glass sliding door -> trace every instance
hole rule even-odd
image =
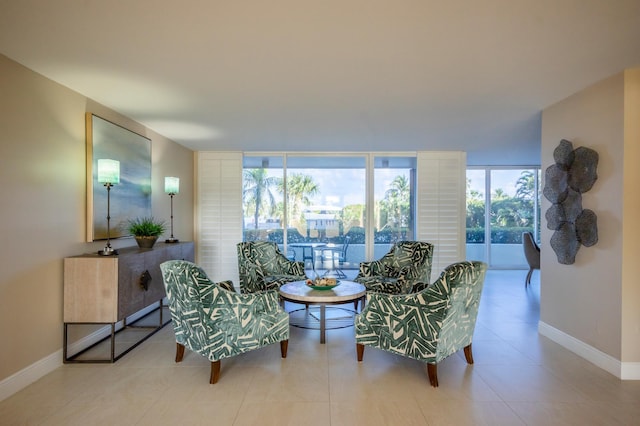
[[[243,197],[244,241],[260,240],[276,242],[289,258],[305,262],[305,267],[311,274],[315,268],[318,274],[328,271],[342,277],[354,278],[362,261],[381,258],[398,241],[415,240],[416,156],[393,154],[285,154],[279,155],[254,153],[243,157]]]
[[[244,156],[243,164],[243,241],[272,241],[278,243],[284,251],[283,240],[284,219],[283,188],[283,158],[279,156]]]
[[[468,169],[466,175],[467,180],[466,199],[466,258],[470,260],[477,260],[487,262],[488,255],[485,237],[487,224],[486,203],[486,171],[483,169]]]
[[[540,174],[538,168],[493,168],[467,169],[467,259],[487,261],[492,268],[526,268],[526,262],[522,247],[522,232],[531,231],[538,241],[540,220],[539,194]]]
[[[527,181],[527,177],[534,178],[530,170],[513,169],[503,170],[492,170],[490,175],[491,193],[490,204],[491,224],[490,257],[492,266],[500,268],[517,267],[524,267],[526,263],[522,247],[522,232],[526,230],[533,230],[534,208],[532,195],[535,186],[528,187],[528,182],[533,183],[533,179]]]
[[[397,241],[415,240],[415,181],[416,157],[382,156],[375,156],[374,161],[374,244],[373,259],[378,259],[388,252]]]

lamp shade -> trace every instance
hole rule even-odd
[[[168,194],[174,194],[174,195],[179,193],[179,178],[175,177],[165,177],[165,193]]]
[[[120,162],[116,160],[108,159],[98,159],[98,182],[104,184],[108,183],[114,185],[119,183],[120,179]]]

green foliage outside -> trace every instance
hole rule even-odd
[[[263,217],[276,218],[282,225],[285,215],[283,203],[275,201],[275,194],[285,195],[284,182],[282,178],[269,176],[266,169],[244,169],[243,174],[243,201],[244,217],[253,217],[253,230],[245,229],[244,241],[269,239],[281,243],[282,239],[282,230],[272,230],[268,231],[259,229],[259,219]],[[400,174],[392,182],[384,197],[376,206],[379,216],[380,232],[375,233],[377,242],[396,241],[403,238],[412,226],[410,212],[410,186],[406,176]],[[292,173],[287,180],[286,197],[289,222],[288,238],[290,242],[298,242],[299,229],[306,229],[306,221],[303,213],[305,208],[310,205],[312,198],[320,194],[319,184],[314,181],[313,177],[302,173]],[[364,230],[360,236],[356,230],[364,224],[365,206],[361,204],[346,205],[338,214],[339,237],[334,238],[338,244],[350,230],[354,229],[355,239],[364,241]],[[352,238],[351,243],[357,243]]]
[[[522,233],[528,231],[533,231],[533,227],[510,227],[506,228],[494,227],[491,231],[491,242],[495,244],[522,244]],[[466,233],[466,242],[471,244],[475,243],[482,244],[485,242],[485,228],[467,228]]]
[[[379,223],[381,224],[380,231],[387,231],[388,237],[385,238],[376,234],[376,242],[393,242],[405,239],[408,230],[412,228],[410,209],[410,184],[408,178],[404,175],[400,175],[395,177],[386,191],[384,199],[379,204]]]
[[[509,196],[500,188],[495,190],[491,198],[490,220],[491,230],[491,243],[517,244],[521,243],[522,232],[533,230],[535,220],[534,213],[536,192],[535,187],[535,174],[530,171],[523,171],[516,184],[516,191],[515,196]],[[485,243],[485,200],[484,194],[471,189],[468,181],[467,188],[466,243]]]
[[[255,229],[258,229],[259,219],[261,215],[273,216],[277,208],[274,195],[273,190],[281,181],[281,179],[267,176],[267,169],[245,169],[243,172],[243,205],[245,213],[251,213],[254,219]]]
[[[520,244],[522,231],[533,231],[535,219],[534,214],[536,192],[535,174],[525,169],[516,183],[516,193],[511,197],[498,187],[491,196],[490,222],[491,228],[491,243]],[[282,230],[258,230],[259,217],[267,217],[276,218],[284,224],[284,214],[283,203],[276,203],[274,193],[284,195],[283,178],[269,177],[266,169],[245,169],[243,183],[243,200],[245,215],[254,217],[254,230],[245,230],[245,240],[269,239],[281,243],[283,238]],[[406,176],[398,175],[392,182],[385,193],[385,197],[375,206],[378,216],[374,237],[376,243],[387,243],[406,239],[407,234],[412,227],[410,209],[410,185]],[[311,203],[311,199],[321,193],[321,189],[311,176],[300,173],[294,173],[289,176],[287,183],[287,206],[289,217],[289,242],[299,242],[306,238],[297,231],[307,228],[303,212]],[[485,200],[484,194],[471,189],[468,182],[466,198],[466,242],[471,243],[485,243]],[[364,227],[365,205],[346,205],[338,215],[340,235],[333,240],[339,244],[345,235],[349,235],[352,244],[364,244]]]

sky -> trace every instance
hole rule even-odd
[[[312,204],[317,205],[342,206],[354,204],[365,204],[365,169],[288,169],[289,173],[303,173],[312,176],[320,188],[320,192],[312,200]],[[408,171],[405,169],[376,169],[376,175],[375,196],[377,200],[384,198],[384,194],[386,190],[395,177],[403,173],[408,176]],[[269,175],[281,177],[282,169],[269,169]]]
[[[365,170],[361,168],[350,169],[346,168],[338,169],[288,169],[288,173],[302,173],[312,176],[320,189],[319,194],[312,198],[312,205],[321,205],[342,207],[348,205],[365,203]],[[514,196],[516,191],[516,183],[521,174],[522,169],[492,169],[490,178],[492,186],[491,193],[497,188],[502,189],[506,194]],[[408,176],[408,169],[378,168],[375,171],[375,194],[376,200],[382,199],[390,184],[396,176],[403,173]],[[485,194],[485,169],[467,169],[467,176],[471,184],[471,189],[477,190],[480,194]],[[270,176],[282,177],[282,169],[267,169]],[[274,195],[278,201],[281,201],[281,196],[274,191]]]
[[[490,181],[491,179],[491,192],[493,193],[496,188],[502,189],[507,195],[514,196],[517,190],[516,183],[521,175],[522,169],[495,169],[491,171]],[[470,179],[470,186],[472,190],[477,190],[481,195],[485,193],[485,169],[467,169],[467,178]]]

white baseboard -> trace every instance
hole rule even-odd
[[[624,380],[640,380],[640,362],[623,362],[621,370],[621,378]]]
[[[623,380],[640,380],[640,362],[630,362],[624,363],[617,359],[555,328],[541,321],[538,326],[539,333],[578,355],[615,376]]]
[[[60,349],[52,354],[32,364],[0,382],[0,401],[9,397],[63,365],[63,351]],[[106,337],[110,334],[110,326],[105,326],[85,337],[69,345],[68,350],[68,354],[74,354]]]
[[[21,370],[5,379],[0,382],[0,402],[16,393],[62,365],[62,350],[59,350],[54,353]]]
[[[61,349],[30,365],[10,376],[0,382],[0,402],[23,389],[34,382],[63,365],[63,351]],[[75,354],[110,335],[110,325],[106,325],[75,342],[69,344],[68,349],[69,356]],[[157,305],[152,305],[134,314],[128,318],[129,324],[157,308]],[[116,331],[122,329],[122,322],[116,323]]]

